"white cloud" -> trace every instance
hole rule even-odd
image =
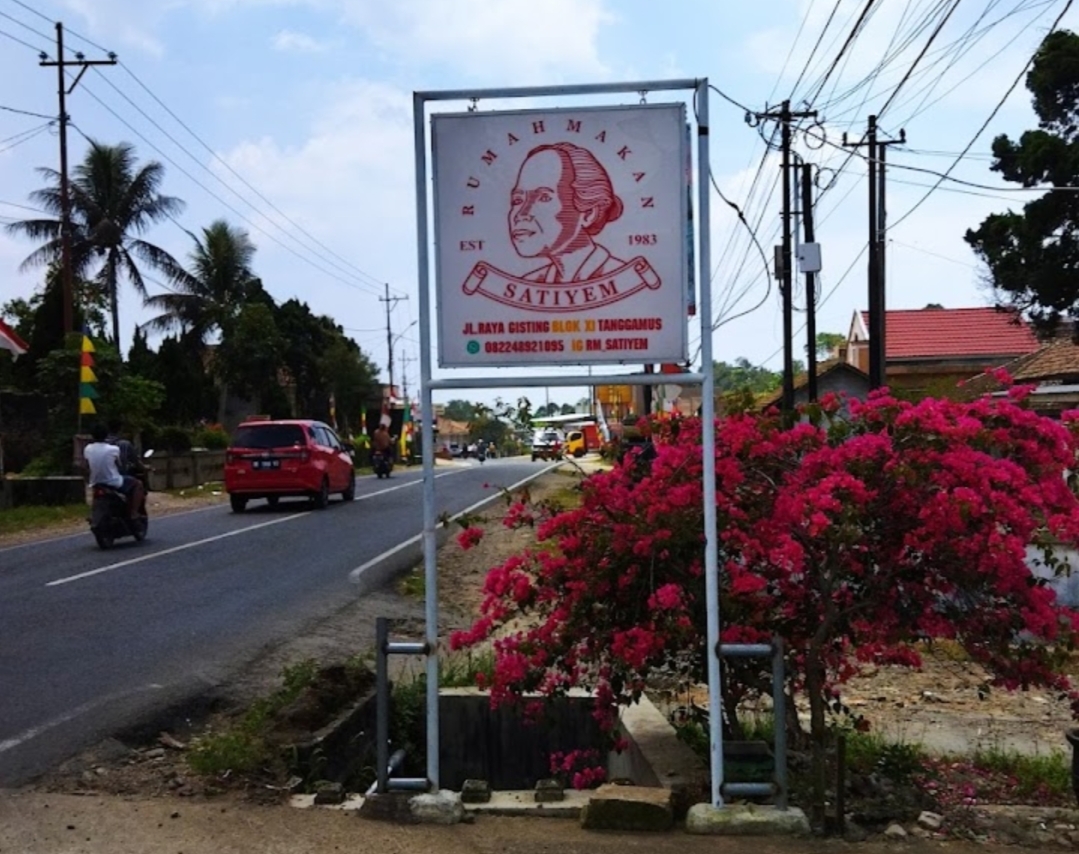
[[[326,89],[324,104],[305,141],[296,147],[284,147],[272,138],[245,141],[222,155],[228,163],[320,241],[338,251],[362,269],[398,288],[415,280],[415,242],[401,236],[414,234],[413,179],[411,96],[406,91],[381,83],[355,79]],[[369,326],[369,312],[379,307],[373,296],[342,290],[346,287],[298,263],[294,257],[262,235],[252,231],[264,269],[284,265],[294,277],[275,275],[265,277],[272,291],[275,282],[285,290],[285,297],[296,295],[311,302],[314,310],[330,313],[347,326]],[[308,288],[294,278],[297,272],[325,281],[329,290]],[[345,305],[340,302],[341,294],[351,294]]]
[[[156,27],[167,12],[177,5],[177,0],[169,0],[160,3],[132,4],[123,0],[64,0],[63,5],[84,19],[90,36],[110,49],[128,47],[157,58],[165,54],[164,44],[155,34]]]
[[[410,0],[406,2],[382,0],[360,4],[341,2],[341,12],[346,20],[363,28],[381,48],[410,63],[446,62],[477,78],[514,84],[570,77],[607,75],[608,70],[598,56],[597,39],[601,26],[614,20],[602,0],[501,0],[495,4],[486,0]]]
[[[277,50],[285,52],[306,53],[321,53],[329,50],[331,46],[329,42],[321,41],[307,34],[285,29],[278,32],[272,39],[272,46]]]

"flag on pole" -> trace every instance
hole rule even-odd
[[[27,352],[29,348],[28,344],[9,326],[0,318],[0,349],[5,349],[12,353],[14,359]]]
[[[98,397],[94,386],[98,381],[93,369],[95,364],[93,355],[95,349],[87,331],[84,327],[81,348],[79,386],[79,415],[91,415],[96,414],[96,408],[93,401]]]

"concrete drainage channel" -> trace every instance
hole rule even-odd
[[[670,830],[677,816],[685,815],[688,832],[723,834],[808,834],[806,816],[798,809],[779,810],[770,806],[731,806],[716,810],[707,804],[689,805],[708,793],[708,768],[688,746],[678,739],[673,727],[646,697],[622,712],[621,726],[629,748],[607,758],[607,779],[629,784],[606,784],[590,791],[563,790],[549,778],[548,755],[582,747],[581,741],[598,743],[599,731],[591,717],[591,698],[583,692],[572,695],[553,711],[551,726],[527,724],[507,709],[491,709],[488,695],[475,689],[443,689],[440,695],[442,792],[436,795],[395,792],[384,794],[346,794],[340,783],[325,783],[316,794],[294,795],[291,802],[299,808],[320,804],[374,819],[452,823],[478,815],[523,816],[578,819],[584,828],[653,831]],[[352,769],[357,763],[341,759],[329,761],[333,754],[372,756],[374,696],[370,696],[304,745],[299,755],[322,756],[325,769]]]

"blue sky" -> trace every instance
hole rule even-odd
[[[28,6],[119,55],[123,66],[89,72],[69,99],[71,159],[77,163],[86,145],[80,133],[107,142],[130,141],[141,157],[166,163],[166,191],[188,202],[179,223],[194,231],[221,217],[248,229],[258,248],[256,269],[279,302],[294,296],[338,320],[380,366],[386,364],[382,282],[404,299],[393,308],[393,327],[400,332],[417,319],[411,91],[706,76],[736,101],[758,110],[785,97],[808,98],[847,38],[868,0],[772,0],[756,3],[677,0],[396,0],[26,0]],[[895,223],[923,197],[936,178],[904,167],[946,171],[993,110],[1065,4],[1062,0],[968,0],[947,18],[922,61],[890,104],[889,97],[952,3],[935,0],[877,0],[865,25],[816,98],[828,143],[815,152],[798,140],[804,157],[834,171],[843,161],[842,132],[859,137],[870,113],[881,112],[885,131],[906,130],[908,145],[889,149],[889,220]],[[1021,205],[1026,195],[945,183],[890,232],[888,306],[917,309],[932,301],[953,307],[989,304],[979,268],[961,236],[991,212]],[[781,317],[777,294],[768,290],[762,259],[730,209],[713,194],[713,299],[722,313],[713,339],[716,359],[746,358],[777,368],[781,362]],[[817,232],[824,260],[818,330],[845,332],[853,312],[865,306],[866,185],[864,165],[855,158],[819,202]],[[778,229],[779,193],[769,193],[779,165],[738,107],[711,97],[713,178],[744,209],[769,257]],[[17,207],[39,183],[34,167],[57,164],[57,138],[47,130],[22,142],[8,139],[43,124],[41,119],[0,110],[0,175],[0,223],[29,213]],[[38,67],[36,51],[0,34],[0,105],[45,114],[56,112],[55,71]],[[989,169],[989,143],[998,132],[1017,136],[1035,122],[1021,83],[951,175],[991,187],[1006,187]],[[13,0],[0,0],[0,31],[54,55],[51,25]],[[32,245],[0,234],[0,300],[30,294],[41,276],[17,271]],[[183,258],[191,243],[181,228],[168,222],[147,237]],[[418,326],[399,339],[395,361],[406,351],[410,386],[418,385]],[[148,318],[130,289],[122,297],[121,318],[128,341],[133,325]],[[221,160],[318,241],[317,246],[227,170]],[[99,50],[69,33],[68,44],[96,59]],[[551,390],[552,400],[577,400],[578,390]],[[152,98],[147,88],[197,135],[196,139]],[[1079,28],[1079,10],[1073,10],[1060,25]],[[452,394],[491,400],[495,393]],[[171,140],[125,99],[159,123]],[[750,187],[763,158],[762,181]]]

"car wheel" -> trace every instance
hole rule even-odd
[[[342,493],[342,497],[344,501],[350,502],[355,499],[356,491],[356,483],[355,472],[350,473],[348,486]]]
[[[247,499],[241,496],[235,495],[230,495],[230,502],[231,508],[234,513],[243,513],[247,504]]]
[[[268,506],[272,508],[277,508],[279,501],[279,496],[268,496],[267,499]]]
[[[111,535],[101,532],[95,531],[94,533],[95,539],[100,549],[106,550],[112,547],[114,543],[114,539]]]
[[[315,508],[321,510],[327,508],[329,501],[329,486],[328,479],[323,478],[319,491],[314,496],[313,501]]]

